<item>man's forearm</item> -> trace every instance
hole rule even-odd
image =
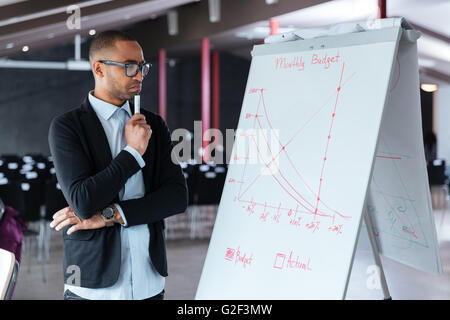
[[[137,172],[140,168],[133,156],[126,151],[122,151],[116,158],[112,160],[109,166],[95,175],[78,182],[67,185],[63,179],[59,179],[60,183],[62,189],[66,188],[69,196],[69,200],[70,205],[79,216],[84,219],[88,219],[96,212],[100,211],[111,203],[123,187],[130,176]]]
[[[164,219],[174,214],[182,213],[186,210],[188,202],[187,188],[184,179],[181,179],[175,182],[168,183],[153,192],[147,194],[142,198],[119,201],[119,204],[125,214],[127,222],[127,226],[131,226],[143,224],[153,223]]]
[[[88,219],[96,213],[111,204],[126,182],[131,176],[141,169],[140,165],[135,158],[130,152],[123,150],[102,170],[94,175],[92,175],[92,161],[88,156],[73,128],[72,124],[66,119],[55,119],[51,124],[49,131],[49,144],[55,167],[57,178],[66,199],[69,205],[81,219]]]

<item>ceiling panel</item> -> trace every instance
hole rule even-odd
[[[73,13],[73,11],[68,14],[65,9],[60,12],[59,8],[53,8],[49,15],[39,15],[33,18],[5,25],[0,27],[0,56],[11,56],[21,51],[23,46],[27,44],[30,52],[36,48],[42,48],[58,41],[61,43],[73,38],[76,33],[82,36],[88,36],[89,29],[95,29],[99,31],[114,28],[122,28],[136,23],[140,21],[150,19],[162,14],[173,8],[197,1],[195,0],[129,0],[125,1],[121,0],[110,1],[100,0],[94,0],[92,1],[84,1],[84,6],[81,11],[80,29],[69,28],[67,24],[67,20]],[[91,3],[91,6],[86,6],[86,3]],[[53,10],[59,10],[57,13]]]
[[[421,66],[423,69],[434,70],[450,81],[450,0],[431,0],[427,1],[419,0],[387,0],[387,17],[400,16],[405,17],[423,36],[418,42],[418,46]],[[279,16],[275,17],[279,22],[281,33],[303,28],[315,27],[350,21],[367,20],[377,19],[378,9],[377,0],[335,0]],[[243,42],[242,38],[247,39],[247,57],[250,58],[250,51],[255,41],[261,41],[270,34],[269,21],[262,21],[218,35],[211,41],[219,46],[223,43],[231,43],[234,36],[236,42]],[[239,47],[235,52],[241,55],[246,51]]]
[[[10,5],[16,3],[28,1],[26,0],[0,0],[0,7]]]

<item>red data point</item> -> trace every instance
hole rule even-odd
[[[324,161],[326,161],[326,157],[325,156]]]
[[[335,113],[334,114],[333,112],[332,117],[335,117]]]
[[[338,93],[339,92],[341,88],[339,86],[337,89]]]

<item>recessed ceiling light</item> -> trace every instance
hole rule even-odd
[[[25,52],[29,51],[29,47],[25,45],[24,47],[23,45],[22,51]]]
[[[96,34],[96,30],[94,29],[92,29],[89,31],[89,35],[93,36],[94,35]]]
[[[262,26],[258,26],[253,28],[242,31],[237,32],[236,31],[235,36],[241,38],[246,38],[250,40],[255,39],[263,39],[268,36],[270,35],[270,27]],[[291,32],[295,30],[296,30],[296,28],[286,27],[288,28],[280,27],[279,27],[277,32],[282,33]]]
[[[14,47],[14,43],[8,43],[6,46],[7,49],[10,49]]]
[[[438,88],[439,87],[435,84],[421,84],[421,88],[423,91],[430,92],[435,92]]]

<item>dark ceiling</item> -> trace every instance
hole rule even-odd
[[[200,40],[205,37],[210,38],[212,49],[230,51],[250,59],[250,50],[254,44],[259,43],[269,34],[269,18],[276,18],[280,25],[280,32],[302,28],[313,27],[347,21],[353,21],[375,18],[377,13],[377,0],[280,0],[276,1],[258,0],[220,0],[220,19],[216,22],[210,22],[209,0],[94,0],[84,1],[62,0],[0,0],[0,57],[14,58],[26,45],[30,52],[73,42],[75,35],[79,35],[85,40],[93,36],[88,33],[93,29],[97,32],[113,28],[126,29],[137,38],[144,50],[146,56],[156,55],[158,49],[167,48],[169,57],[176,57],[188,55],[198,55],[200,51]],[[418,43],[421,69],[431,75],[449,81],[450,75],[450,1],[444,0],[423,1],[419,0],[387,0],[387,16],[403,16],[424,35]],[[168,35],[168,12],[176,11],[178,16],[178,32],[174,35]]]

